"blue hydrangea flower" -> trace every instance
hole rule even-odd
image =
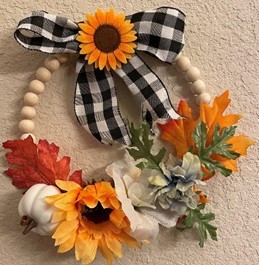
[[[201,180],[203,174],[202,174],[200,161],[198,157],[189,152],[187,152],[183,157],[182,161],[176,158],[171,156],[167,162],[160,165],[164,173],[157,171],[153,171],[149,178],[149,182],[151,186],[155,195],[155,201],[157,201],[163,209],[170,209],[182,216],[188,208],[195,209],[199,200],[199,196],[193,191],[194,184],[205,184]]]

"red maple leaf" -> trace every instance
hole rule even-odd
[[[11,152],[7,153],[6,157],[9,164],[15,166],[5,171],[5,174],[12,178],[12,184],[18,188],[28,188],[38,183],[42,183],[51,185],[55,185],[55,180],[59,179],[62,180],[70,180],[76,182],[80,185],[83,185],[82,174],[81,170],[76,171],[69,177],[68,177],[70,170],[70,157],[65,156],[58,160],[59,147],[53,143],[49,144],[47,140],[39,140],[38,144],[34,143],[32,138],[30,136],[24,140],[9,140],[2,144],[5,149],[11,149]]]

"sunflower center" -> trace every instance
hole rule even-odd
[[[94,42],[97,48],[102,52],[109,53],[114,51],[119,47],[120,41],[120,35],[118,31],[114,26],[110,25],[101,25],[101,26],[97,28],[95,33],[94,36]]]
[[[109,220],[109,216],[110,214],[113,210],[109,208],[104,209],[100,203],[99,201],[97,205],[95,208],[89,208],[88,206],[84,205],[81,211],[81,215],[89,221],[94,223],[96,224],[104,222]]]

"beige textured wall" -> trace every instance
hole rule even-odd
[[[1,123],[0,140],[12,139],[16,137],[19,114],[22,104],[22,97],[28,83],[33,77],[35,71],[42,63],[46,55],[25,50],[16,43],[12,36],[18,20],[31,10],[44,10],[66,16],[76,21],[81,20],[87,11],[93,11],[98,7],[106,8],[113,6],[120,11],[128,13],[164,5],[172,5],[183,10],[187,16],[185,53],[192,59],[193,64],[199,67],[213,97],[229,87],[233,100],[231,111],[243,113],[245,118],[240,122],[239,131],[244,132],[255,140],[259,140],[258,126],[259,74],[259,4],[258,0],[177,0],[173,2],[168,0],[129,0],[125,1],[75,0],[1,0],[0,9],[0,94],[1,98],[0,111]],[[158,240],[150,245],[143,247],[143,252],[126,248],[124,260],[118,260],[116,264],[129,264],[198,265],[202,264],[213,265],[254,265],[259,264],[258,178],[259,174],[259,165],[258,144],[249,150],[249,156],[239,161],[239,172],[228,178],[218,176],[208,182],[207,190],[217,217],[215,222],[219,229],[219,242],[208,241],[203,250],[199,248],[195,233],[161,230]],[[38,136],[53,141],[62,148],[61,153],[71,156],[74,168],[82,168],[86,176],[93,177],[102,174],[104,166],[121,154],[116,147],[102,146],[86,133],[77,123],[73,110],[74,77],[73,73],[76,57],[69,66],[65,66],[54,75],[40,101],[36,123]],[[50,238],[44,238],[34,234],[22,235],[16,208],[21,195],[11,184],[9,179],[1,174],[0,185],[0,265],[40,265],[77,264],[72,252],[58,256]],[[155,69],[170,90],[177,93],[171,93],[176,103],[179,99],[176,95],[189,95],[184,88],[174,84],[176,72],[153,60]],[[7,165],[3,161],[5,151],[1,150],[1,173]],[[124,96],[127,92],[119,81],[118,86]],[[99,256],[94,264],[103,264],[103,260]],[[167,77],[171,71],[173,77]],[[125,101],[125,96],[120,100]]]

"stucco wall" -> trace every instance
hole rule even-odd
[[[137,0],[117,1],[85,0],[0,0],[0,90],[1,101],[0,110],[1,123],[0,138],[1,142],[16,137],[23,94],[29,81],[33,78],[35,71],[43,62],[47,55],[25,50],[14,41],[13,33],[18,21],[29,11],[38,9],[66,16],[75,21],[83,20],[84,12],[92,12],[98,7],[106,8],[113,6],[119,11],[128,13],[160,6],[176,6],[187,14],[185,53],[200,70],[212,96],[217,95],[229,87],[233,101],[231,111],[244,114],[238,130],[259,141],[259,112],[258,108],[259,92],[259,16],[259,0],[177,0],[173,2],[168,0],[151,0],[147,1]],[[218,176],[208,182],[207,192],[212,202],[212,206],[217,218],[215,223],[218,227],[219,238],[217,242],[208,241],[203,249],[199,248],[196,233],[161,230],[158,240],[150,245],[144,246],[142,251],[125,248],[125,257],[115,264],[124,264],[198,265],[202,264],[215,265],[252,265],[259,264],[259,252],[258,187],[259,165],[258,144],[249,149],[249,156],[241,159],[239,163],[239,172],[228,178]],[[64,67],[54,75],[45,92],[41,97],[36,121],[36,134],[41,138],[46,138],[61,146],[61,153],[71,156],[74,168],[82,168],[86,176],[93,177],[102,174],[104,166],[121,155],[117,147],[109,147],[100,145],[83,129],[78,124],[73,111],[74,77],[73,73],[76,58],[72,58],[70,65]],[[11,265],[39,265],[78,264],[75,260],[72,252],[62,255],[57,254],[51,238],[44,238],[34,234],[22,235],[17,212],[17,205],[21,195],[11,184],[8,178],[1,174],[0,185],[0,264]],[[161,77],[171,93],[175,103],[179,100],[179,95],[187,95],[185,88],[174,84],[176,72],[171,67],[165,66],[152,59],[153,68]],[[1,148],[1,173],[6,166],[4,159],[4,152]],[[118,85],[121,95],[128,94],[125,88],[120,81]],[[103,258],[98,257],[94,264],[104,264]]]

